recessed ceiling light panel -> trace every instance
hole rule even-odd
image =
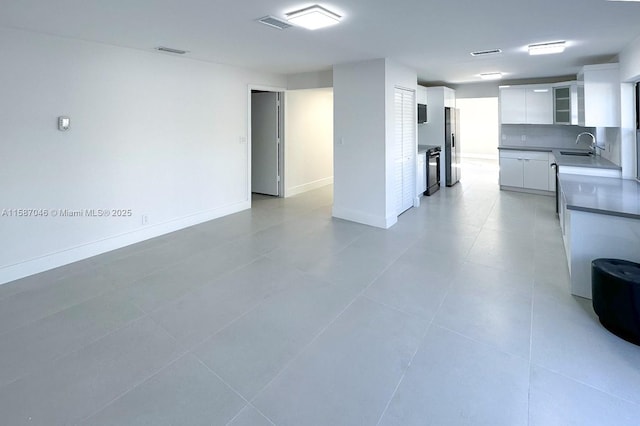
[[[492,49],[490,50],[485,50],[473,52],[469,53],[474,57],[479,56],[492,55],[502,53],[502,50],[500,49]]]
[[[552,42],[532,44],[528,46],[528,51],[530,55],[536,55],[551,54],[562,53],[565,49],[566,45],[566,41],[556,41]]]
[[[341,16],[318,5],[314,5],[303,9],[291,12],[286,14],[287,21],[293,24],[310,30],[314,30],[338,24],[341,20]]]
[[[494,72],[490,73],[482,73],[480,74],[480,78],[484,80],[498,80],[502,78],[503,76],[504,75],[500,72]]]

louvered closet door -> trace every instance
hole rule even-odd
[[[412,207],[415,195],[415,171],[416,118],[415,92],[403,89],[395,88],[395,148],[396,168],[395,172],[396,184],[396,209],[398,215]]]

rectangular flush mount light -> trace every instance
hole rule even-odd
[[[498,80],[502,78],[503,74],[500,72],[494,72],[492,73],[481,73],[480,75],[481,79],[486,80]]]
[[[537,55],[550,54],[561,53],[565,50],[565,46],[566,42],[564,41],[555,41],[557,42],[540,43],[536,44],[532,44],[528,46],[528,51],[530,55]]]
[[[338,24],[340,22],[341,16],[318,5],[314,5],[309,7],[286,14],[287,19],[290,23],[312,30],[318,29]]]

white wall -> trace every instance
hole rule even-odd
[[[417,86],[417,75],[415,71],[387,59],[377,59],[366,61],[336,65],[333,70],[334,90],[334,195],[333,216],[344,219],[382,228],[388,228],[397,222],[395,179],[395,88],[399,87],[415,91]]]
[[[456,100],[467,98],[497,98],[499,95],[499,88],[500,82],[492,81],[491,82],[473,83],[457,85],[452,87],[456,90]]]
[[[497,147],[499,143],[498,106],[498,98],[494,97],[472,98],[460,99],[456,97],[456,106],[460,112],[460,126],[461,156],[466,157],[497,159],[498,155]]]
[[[284,141],[285,157],[284,161],[285,171],[285,197],[291,196],[329,184],[333,183],[333,88],[315,89],[287,91],[285,95],[285,136]]]
[[[630,178],[637,177],[639,173],[637,169],[637,133],[635,127],[635,122],[634,101],[635,97],[634,90],[632,83],[640,81],[640,36],[625,48],[619,55],[620,72],[621,82],[621,124],[620,147],[620,159],[623,173],[623,177]]]
[[[3,53],[0,81],[4,81],[0,119],[0,179],[1,209],[131,209],[133,216],[121,218],[28,218],[0,217],[0,282],[4,282],[250,207],[247,134],[248,124],[248,84],[286,86],[285,76],[269,75],[162,54],[4,29],[0,31],[0,49]],[[62,133],[56,129],[56,117],[67,114],[72,120],[71,130]],[[142,226],[142,215],[148,215],[148,225]]]
[[[333,87],[333,70],[323,70],[325,71],[310,72],[287,75],[287,87],[289,90],[293,90],[317,88],[328,88]]]
[[[626,82],[634,82],[640,80],[640,37],[638,37],[627,46],[619,55],[620,73],[621,81]]]
[[[385,167],[385,59],[377,59],[368,61],[335,65],[333,71],[334,95],[334,195],[333,216],[344,219],[379,227],[386,228]]]

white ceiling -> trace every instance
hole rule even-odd
[[[0,4],[0,25],[128,47],[149,50],[161,45],[190,51],[189,56],[198,59],[285,74],[326,69],[337,63],[384,57],[388,57],[417,70],[420,81],[436,81],[456,84],[479,81],[478,73],[502,71],[507,79],[524,79],[575,74],[582,65],[603,62],[612,58],[640,34],[640,3],[597,0],[537,0],[529,1],[507,0],[331,0],[318,3],[345,16],[341,25],[315,31],[293,28],[281,31],[259,24],[255,20],[269,14],[283,19],[285,13],[314,3],[295,0],[3,0]],[[564,54],[529,57],[524,49],[529,43],[565,40],[570,44]],[[488,58],[472,58],[470,51],[499,48],[505,53]]]

